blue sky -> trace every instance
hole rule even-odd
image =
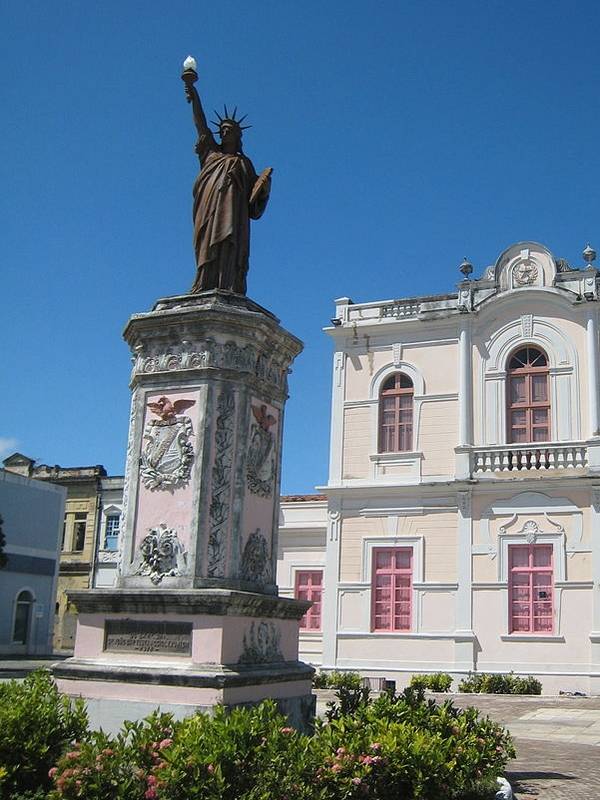
[[[0,16],[1,207],[2,337],[0,384],[6,404],[0,427],[3,456],[17,449],[45,463],[69,465],[103,463],[113,475],[123,472],[128,419],[130,360],[120,334],[130,314],[149,309],[158,297],[181,293],[191,286],[195,270],[191,239],[191,188],[197,170],[191,114],[179,75],[182,59],[191,52],[198,60],[199,88],[207,109],[238,105],[254,126],[245,133],[245,150],[258,170],[274,166],[272,197],[265,216],[253,225],[249,296],[272,310],[306,344],[291,376],[284,448],[283,492],[308,492],[327,478],[332,345],[321,330],[333,313],[333,298],[348,295],[358,302],[452,290],[459,277],[457,266],[466,254],[480,273],[508,244],[525,239],[540,241],[576,265],[587,240],[600,249],[599,153],[600,63],[597,46],[600,6],[593,2],[427,2],[326,0],[229,2],[29,2],[5,0]]]

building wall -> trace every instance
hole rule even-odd
[[[26,477],[0,470],[0,514],[3,519],[3,529],[7,542],[5,551],[8,557],[8,564],[0,573],[3,601],[0,607],[0,653],[38,655],[51,653],[54,601],[58,568],[58,546],[62,525],[66,491],[59,487],[41,484]],[[33,602],[29,610],[29,622],[26,640],[23,644],[14,641],[14,629],[17,598],[21,592],[29,592]]]
[[[547,692],[570,689],[600,694],[600,524],[599,275],[590,265],[574,269],[537,243],[523,242],[509,247],[480,279],[463,281],[455,294],[358,304],[344,297],[336,302],[337,325],[326,330],[334,340],[332,424],[325,567],[323,667],[361,669],[362,673],[407,679],[412,671],[444,669],[460,675],[474,669],[538,674]],[[547,357],[550,427],[543,443],[509,444],[507,365],[512,352],[527,346],[542,349]],[[410,628],[378,630],[374,621],[373,551],[377,548],[408,548],[412,553]],[[551,609],[551,629],[517,633],[509,613],[522,614],[523,602],[511,604],[511,558],[513,553],[551,553],[551,584],[538,583],[532,571],[534,609]],[[413,385],[412,448],[399,452],[380,452],[380,393],[385,381],[397,371],[409,377]]]

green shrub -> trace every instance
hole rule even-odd
[[[418,688],[429,689],[435,692],[448,692],[452,685],[452,676],[447,673],[440,672],[429,674],[416,674],[412,676],[409,685],[414,688]]]
[[[362,683],[362,679],[359,673],[351,671],[337,671],[335,670],[328,673],[324,672],[315,673],[313,677],[313,687],[321,689],[331,688],[332,689],[357,689],[361,687]]]
[[[317,720],[313,736],[302,735],[289,726],[272,701],[228,711],[217,706],[212,716],[200,714],[176,722],[169,714],[155,713],[142,722],[126,723],[116,737],[102,732],[87,733],[85,716],[79,704],[74,705],[59,695],[48,675],[42,673],[21,684],[12,683],[0,688],[6,697],[0,707],[7,720],[7,709],[18,707],[19,740],[13,731],[8,759],[6,741],[1,755],[2,800],[218,800],[356,800],[367,797],[377,800],[454,800],[487,796],[514,751],[509,733],[473,709],[459,710],[448,700],[441,704],[425,697],[424,688],[409,687],[399,695],[390,690],[371,702],[367,687],[342,687],[326,721]],[[26,774],[23,764],[29,768],[27,785],[15,782],[16,773]],[[0,734],[5,737],[10,725],[4,724]]]
[[[521,677],[515,676],[512,672],[507,674],[473,673],[461,681],[458,688],[458,692],[469,693],[518,694],[529,694],[540,695],[542,691],[542,685],[539,680],[532,676]]]
[[[49,673],[45,671],[38,671],[30,674],[22,681],[11,680],[0,684],[0,798],[43,797],[51,783],[48,772],[73,742],[83,740],[87,734],[87,717],[82,700],[72,701],[59,693]]]
[[[313,676],[312,682],[313,688],[318,689],[324,689],[328,688],[328,674],[320,671],[316,671]]]

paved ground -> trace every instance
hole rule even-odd
[[[508,765],[507,776],[519,800],[600,800],[600,697],[511,697],[464,695],[454,695],[453,700],[460,706],[475,705],[485,714],[507,726],[515,738],[517,758]]]

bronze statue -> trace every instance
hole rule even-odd
[[[251,162],[242,152],[242,131],[246,128],[240,124],[246,118],[236,119],[236,109],[230,116],[225,106],[225,117],[217,114],[219,121],[212,123],[218,127],[221,143],[217,143],[208,125],[195,84],[197,77],[195,61],[190,56],[184,63],[183,78],[187,100],[192,104],[194,122],[199,135],[195,148],[200,160],[200,171],[193,187],[194,246],[197,268],[196,278],[190,292],[195,293],[207,290],[222,289],[245,295],[249,255],[250,219],[261,218],[269,199],[272,169],[268,168],[258,177]]]

